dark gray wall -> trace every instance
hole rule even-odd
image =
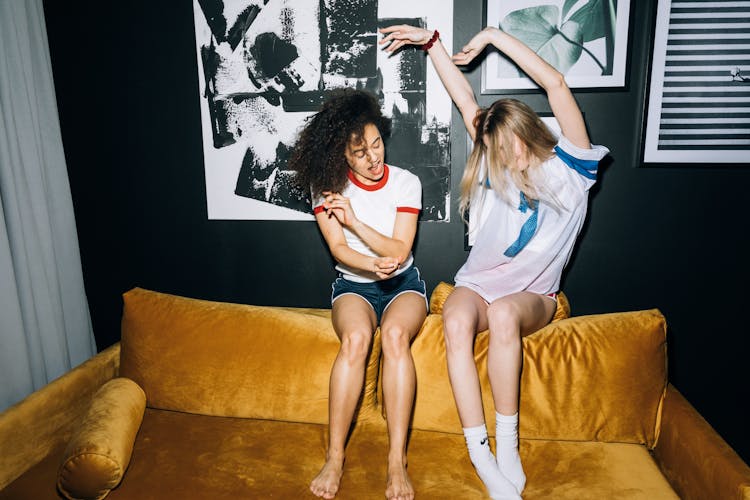
[[[44,2],[66,155],[74,199],[87,290],[98,347],[103,348],[118,340],[122,293],[134,286],[206,299],[270,305],[328,306],[332,263],[314,222],[208,221],[206,213],[192,2]],[[745,200],[750,173],[746,167],[697,167],[641,168],[639,164],[642,118],[655,0],[633,2],[628,88],[576,94],[595,142],[609,146],[612,154],[592,195],[589,219],[563,284],[576,315],[658,307],[669,321],[669,366],[671,380],[745,459],[750,459],[750,441],[741,404],[750,398],[746,362],[750,336],[745,321],[749,267],[745,258]],[[441,280],[450,281],[465,257],[461,225],[454,210],[452,223],[421,223],[415,253],[430,290]],[[482,2],[461,0],[455,14],[454,39],[458,47],[482,27]],[[464,129],[454,111],[452,180],[454,204],[465,153]],[[539,111],[548,111],[544,97],[525,93],[519,97]],[[480,72],[477,68],[468,75],[478,93]],[[498,96],[479,96],[480,104],[487,105]]]

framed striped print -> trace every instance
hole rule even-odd
[[[658,0],[643,146],[643,164],[649,164],[750,164],[750,0],[737,1]]]

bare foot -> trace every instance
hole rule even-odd
[[[310,489],[313,494],[324,499],[333,499],[338,491],[341,478],[343,474],[343,465],[344,461],[343,456],[341,459],[329,457],[317,476],[312,481],[310,485]]]
[[[388,500],[414,500],[414,490],[408,475],[405,462],[399,462],[397,463],[389,464],[388,469],[387,485],[385,495]]]

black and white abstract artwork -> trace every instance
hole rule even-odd
[[[309,192],[296,188],[286,163],[304,121],[317,110],[333,89],[346,87],[370,90],[379,98],[384,113],[392,119],[392,134],[386,141],[386,162],[406,169],[419,176],[423,189],[422,221],[450,221],[450,131],[451,101],[424,52],[411,46],[392,56],[380,49],[378,28],[394,24],[410,24],[440,29],[442,43],[451,48],[453,0],[217,0],[193,0],[194,10],[208,218],[243,220],[312,220]]]

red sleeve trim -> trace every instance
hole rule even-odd
[[[316,216],[319,213],[323,212],[325,209],[323,205],[318,205],[320,206],[314,207],[313,212]]]
[[[422,209],[410,207],[397,207],[396,211],[399,212],[403,212],[415,214],[419,214],[421,210]]]

